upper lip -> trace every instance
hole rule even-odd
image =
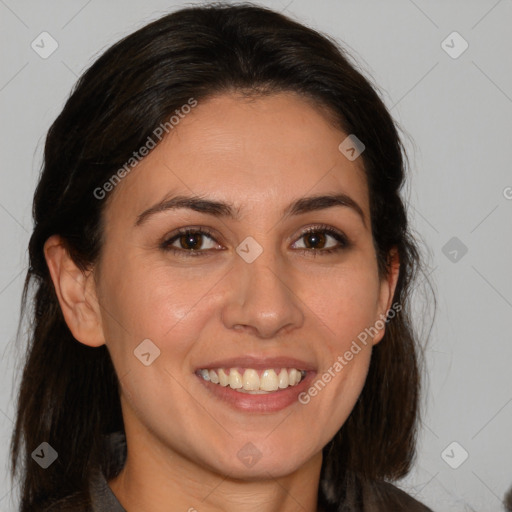
[[[298,359],[284,356],[270,357],[240,356],[242,357],[237,357],[213,361],[197,367],[197,370],[202,369],[231,368],[241,367],[242,368],[249,368],[257,370],[261,370],[275,368],[294,368],[300,370],[311,371],[315,370],[315,366],[308,362]]]

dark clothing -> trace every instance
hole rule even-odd
[[[363,490],[361,499],[358,503],[350,504],[345,503],[329,504],[326,496],[322,493],[320,497],[321,512],[350,512],[362,510],[366,512],[432,512],[432,510],[426,507],[410,496],[390,483],[381,482],[374,485],[371,492]],[[97,473],[91,480],[89,488],[90,497],[77,494],[70,496],[55,503],[43,512],[127,512],[118,501],[109,486],[103,474]],[[110,436],[108,443],[115,467],[119,470],[123,467],[126,454],[126,445],[124,435],[117,433]],[[361,510],[361,500],[364,506]]]
[[[96,480],[91,483],[92,512],[127,512],[121,505],[111,490],[102,474]]]

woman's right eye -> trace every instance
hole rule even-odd
[[[195,256],[204,255],[206,251],[222,248],[208,231],[202,230],[184,229],[178,231],[178,232],[166,240],[162,245],[162,249],[188,256]]]

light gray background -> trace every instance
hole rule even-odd
[[[394,117],[411,137],[405,139],[411,158],[409,208],[414,227],[430,251],[429,265],[439,305],[426,354],[427,382],[424,401],[425,410],[415,470],[400,485],[438,511],[500,511],[502,495],[512,482],[512,340],[510,322],[512,315],[512,175],[510,162],[512,139],[512,0],[452,1],[400,0],[387,1],[323,0],[271,0],[259,2],[286,13],[341,40],[379,87]],[[23,278],[27,263],[26,249],[31,229],[31,201],[41,161],[44,137],[79,75],[104,49],[124,35],[183,3],[158,0],[145,1],[53,0],[47,2],[0,0],[0,43],[2,62],[0,73],[1,149],[0,223],[2,246],[0,258],[0,347],[2,355],[0,371],[0,459],[6,461],[14,413],[14,391],[19,380],[19,352],[15,340]],[[0,512],[8,512],[16,509],[6,464],[0,471]],[[60,46],[48,59],[42,59],[30,46],[43,31],[48,31]],[[441,43],[455,30],[469,43],[469,48],[455,60],[446,53]],[[450,463],[459,461],[464,448],[470,456],[458,469],[452,469],[440,455],[453,440],[460,444],[448,452]],[[469,249],[465,256],[449,247],[443,252],[443,246],[455,236]],[[447,40],[452,52],[462,48],[454,37]],[[423,307],[419,306],[418,321],[423,317]]]

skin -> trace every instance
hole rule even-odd
[[[92,347],[106,343],[121,383],[121,401],[128,445],[128,459],[122,473],[108,484],[126,509],[151,512],[174,510],[286,512],[300,510],[315,511],[322,458],[321,451],[346,420],[364,385],[373,345],[382,339],[383,329],[306,405],[295,403],[281,411],[260,414],[239,411],[210,395],[193,371],[200,365],[221,358],[244,356],[291,356],[312,363],[321,377],[366,327],[372,326],[390,308],[398,273],[398,261],[393,255],[389,275],[379,277],[371,230],[368,191],[361,158],[350,162],[337,148],[347,135],[332,125],[320,109],[291,92],[249,99],[227,93],[202,102],[121,182],[106,203],[104,243],[99,261],[86,273],[76,267],[56,235],[45,244],[45,254],[67,324],[77,340]],[[166,197],[194,194],[232,204],[239,218],[231,219],[185,209],[162,211],[135,225],[138,215]],[[163,250],[161,246],[179,227],[209,227],[215,239],[203,238],[204,255],[195,257]],[[362,217],[353,207],[337,206],[286,217],[281,212],[299,197],[344,193],[362,208]],[[329,236],[315,248],[307,248],[304,229],[321,223],[344,233],[350,245],[330,254],[325,249],[340,244]],[[143,339],[150,339],[161,351],[159,358],[146,367],[132,353]],[[249,235],[264,249],[261,255],[249,265],[234,250]],[[250,468],[241,463],[236,453],[249,442],[257,446],[262,458]]]

